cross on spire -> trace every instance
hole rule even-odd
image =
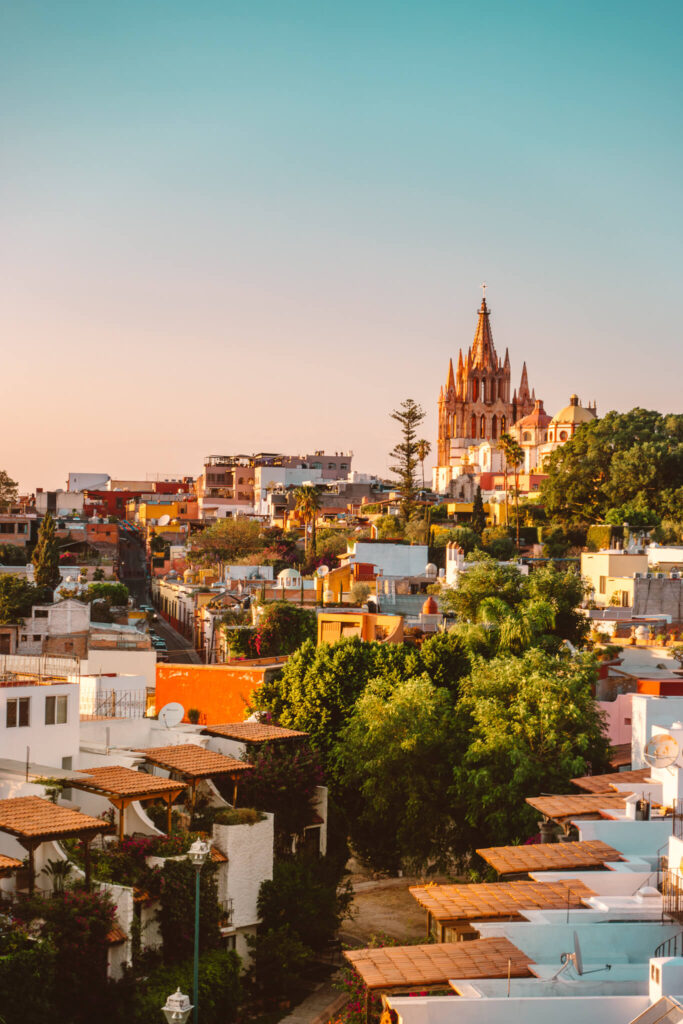
[[[481,286],[482,288],[483,297],[485,300],[486,296],[486,290],[487,286],[486,282],[483,282]]]

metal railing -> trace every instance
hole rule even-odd
[[[132,719],[145,717],[147,709],[147,696],[144,690],[123,691],[113,690],[106,690],[98,693],[90,699],[82,696],[80,710],[81,719],[121,718]]]
[[[662,887],[662,906],[663,914],[675,920],[683,921],[683,877],[675,871],[669,870],[664,871]]]
[[[655,950],[653,954],[653,958],[664,957],[678,957],[683,955],[683,932],[680,932],[661,943]]]
[[[227,927],[232,924],[234,909],[234,902],[233,898],[226,898],[228,899],[218,901],[221,912],[220,923],[222,927]]]

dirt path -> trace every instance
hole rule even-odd
[[[365,946],[372,935],[383,933],[400,941],[413,941],[426,937],[426,913],[409,893],[409,886],[419,884],[419,879],[391,879],[370,883],[362,882],[357,885],[353,906],[353,917],[344,921],[341,930],[341,940],[351,946]]]

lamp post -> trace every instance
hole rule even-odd
[[[176,992],[169,996],[165,1004],[161,1009],[165,1017],[168,1024],[186,1024],[192,1008],[188,995],[182,994],[179,987]]]
[[[193,1017],[194,1024],[198,1024],[198,998],[199,948],[200,895],[200,877],[201,869],[209,853],[209,844],[198,838],[190,847],[188,854],[189,858],[195,869],[195,917],[194,952],[193,994],[194,998]]]

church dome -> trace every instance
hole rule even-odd
[[[594,409],[583,407],[579,404],[579,398],[574,394],[570,398],[570,404],[558,412],[551,420],[551,424],[577,424],[588,423],[597,418]]]

